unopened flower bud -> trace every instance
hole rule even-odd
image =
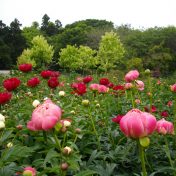
[[[81,131],[81,129],[80,128],[77,128],[76,127],[75,132],[79,134]]]
[[[88,106],[90,102],[88,101],[90,100],[82,100],[82,104],[85,106]]]
[[[65,92],[63,91],[59,91],[59,95],[60,97],[64,97],[65,96]]]
[[[98,104],[97,102],[96,107],[99,108],[100,106],[99,102]]]
[[[1,121],[5,122],[5,118],[1,113],[0,115],[0,121]]]
[[[145,74],[150,74],[151,73],[150,69],[146,69],[145,72]]]
[[[10,141],[7,145],[8,149],[9,148],[13,147],[13,143],[11,142]]]
[[[20,125],[18,125],[15,127],[19,130],[22,130],[23,126],[19,124]]]
[[[5,127],[5,123],[2,121],[0,121],[0,129],[6,128]]]
[[[66,121],[65,119],[63,123],[64,127],[69,127],[71,124],[71,122],[67,120]]]
[[[77,113],[73,110],[69,112],[72,114],[76,114]]]
[[[65,148],[64,146],[63,153],[63,154],[68,155],[72,152],[72,149],[70,147],[66,146]]]
[[[32,104],[35,108],[36,107],[40,104],[39,100],[34,100]]]
[[[62,163],[61,166],[61,170],[65,171],[66,170],[67,170],[69,166],[68,163],[64,162],[66,163]]]

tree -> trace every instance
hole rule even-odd
[[[98,53],[98,55],[97,55],[100,65],[100,69],[105,71],[106,72],[110,69],[115,68],[115,66],[116,66],[122,62],[122,59],[124,55],[125,51],[125,50],[119,38],[116,33],[112,32],[107,32],[102,38],[100,42]]]
[[[96,57],[94,57],[94,54],[97,52],[86,46],[80,46],[79,48],[75,46],[67,45],[67,47],[63,49],[61,49],[59,63],[61,67],[67,68],[71,70],[86,70],[86,71],[94,67],[96,67],[95,66],[97,62]]]
[[[46,39],[42,36],[37,36],[33,38],[32,43],[32,48],[30,49],[24,50],[22,54],[18,59],[18,64],[23,62],[26,63],[33,63],[33,65],[34,67],[36,63],[36,67],[41,68],[41,67],[45,67],[49,64],[50,64],[54,53],[53,48],[52,46],[47,43]]]

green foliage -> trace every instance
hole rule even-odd
[[[75,46],[68,45],[66,48],[62,49],[61,48],[60,57],[59,63],[61,67],[67,68],[71,70],[87,70],[96,66],[97,62],[97,60],[94,56],[96,52],[90,48],[86,46],[80,46],[79,48]]]
[[[43,36],[37,36],[33,38],[32,43],[32,47],[31,49],[27,49],[23,51],[22,55],[18,58],[18,64],[27,63],[31,63],[35,68],[35,66],[39,68],[39,67],[48,65],[51,61],[54,53],[53,48],[53,47],[48,44],[46,40]]]
[[[32,27],[27,27],[23,28],[22,35],[25,37],[27,44],[28,47],[31,47],[32,43],[31,43],[33,38],[39,35],[41,35],[41,31],[36,27],[34,26],[30,26]]]
[[[114,67],[122,62],[123,55],[124,57],[125,50],[119,38],[116,33],[112,32],[107,32],[102,38],[100,42],[98,54],[97,56],[99,60],[100,64],[100,68],[104,70],[104,71],[108,71],[109,69],[116,68]]]
[[[32,50],[28,49],[26,49],[22,52],[21,56],[18,57],[17,62],[18,65],[22,64],[26,64],[26,63],[34,65],[33,66],[34,68],[36,66],[36,62],[35,61],[32,57],[32,53],[33,55]]]
[[[133,58],[126,61],[126,66],[127,70],[131,70],[136,69],[140,71],[144,70],[143,69],[143,65],[142,60],[141,58]]]

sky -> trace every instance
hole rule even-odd
[[[123,24],[130,24],[134,28],[144,29],[157,26],[160,27],[164,27],[172,25],[176,26],[176,0],[0,0],[0,19],[8,26],[16,17],[22,25],[22,27],[31,26],[32,22],[35,21],[39,22],[41,25],[43,15],[46,14],[50,17],[50,21],[54,22],[57,19],[59,19],[63,25],[70,24],[76,21],[88,19],[97,19],[111,21],[113,22],[115,26],[119,26]]]

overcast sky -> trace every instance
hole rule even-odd
[[[131,24],[132,27],[137,28],[145,28],[159,26],[165,26],[172,25],[176,26],[176,0],[0,0],[0,18],[4,23],[8,25],[16,18],[22,23],[23,27],[31,25],[33,21],[38,21],[41,25],[42,18],[45,13],[50,17],[50,21],[54,21],[58,18],[62,23],[63,25],[70,24],[76,21],[88,19],[105,19],[113,22],[117,26],[124,24]]]

